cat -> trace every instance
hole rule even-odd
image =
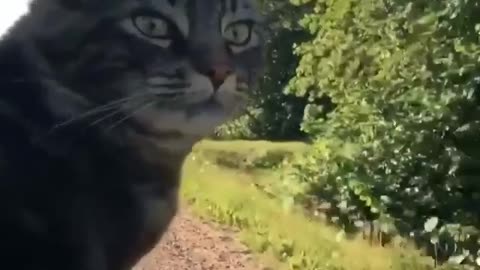
[[[245,108],[251,91],[262,74],[264,63],[265,26],[253,0],[32,0],[27,13],[14,24],[0,42],[0,268],[22,270],[130,270],[162,237],[176,213],[182,164],[194,144],[212,133],[216,127],[241,113]]]

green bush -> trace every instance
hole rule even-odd
[[[251,126],[251,122],[253,121],[251,116],[247,114],[240,117],[232,120],[216,129],[214,134],[213,139],[220,140],[225,140],[246,139],[256,139],[257,135],[253,133]]]
[[[326,119],[319,117],[324,109],[319,106],[307,106],[302,129],[316,139],[315,146],[308,157],[294,165],[298,168],[292,181],[309,187],[309,192],[299,199],[310,200],[312,194],[319,203],[327,201],[333,206],[328,211],[331,220],[348,229],[375,223],[385,235],[401,233],[414,238],[418,243],[427,247],[438,262],[444,262],[476,264],[478,248],[477,244],[480,213],[480,155],[478,140],[480,114],[476,77],[480,67],[479,33],[480,29],[480,3],[474,0],[418,1],[393,0],[291,0],[297,4],[313,4],[311,11],[300,22],[314,37],[296,47],[296,53],[302,57],[295,76],[291,81],[288,90],[300,96],[329,96],[336,106]]]

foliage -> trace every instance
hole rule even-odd
[[[253,133],[251,126],[251,122],[253,122],[255,118],[254,115],[252,118],[251,114],[246,114],[232,120],[225,124],[217,128],[212,138],[216,140],[223,140],[246,139],[256,139],[259,137]]]
[[[308,157],[294,165],[297,169],[291,181],[309,186],[309,193],[297,198],[318,206],[328,203],[329,207],[322,209],[333,221],[348,230],[374,223],[387,238],[397,233],[412,236],[420,244],[425,244],[438,262],[466,263],[476,265],[478,257],[480,187],[477,180],[480,175],[480,151],[478,140],[480,113],[477,87],[475,79],[480,67],[479,33],[480,29],[480,3],[475,0],[452,0],[442,1],[420,0],[291,0],[298,5],[310,4],[311,10],[301,19],[301,25],[313,35],[312,39],[296,47],[296,52],[301,58],[294,78],[289,82],[288,92],[299,96],[320,97],[328,95],[336,106],[326,119],[318,116],[324,111],[321,106],[308,105],[302,128],[316,139],[314,148]]]

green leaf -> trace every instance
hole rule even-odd
[[[437,217],[430,217],[424,224],[424,230],[427,232],[431,232],[437,227],[439,220]]]

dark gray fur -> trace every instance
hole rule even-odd
[[[207,83],[214,66],[220,62],[237,75],[237,80],[252,88],[262,69],[263,45],[261,24],[250,0],[38,0],[34,0],[29,13],[18,21],[0,43],[0,246],[0,268],[22,270],[128,270],[156,244],[166,230],[177,209],[177,194],[182,163],[194,143],[212,131],[215,126],[236,115],[243,106],[239,93],[246,90],[237,83],[232,89],[217,82]],[[171,8],[166,5],[176,8],[188,18],[188,35],[179,30],[171,35],[171,46],[162,47],[125,31],[118,23],[129,20],[134,12],[156,9],[155,15]],[[250,19],[259,42],[233,52],[220,32],[220,21],[228,11],[243,12],[242,19]],[[153,76],[160,81],[176,80],[180,85],[154,86],[149,81]],[[162,1],[165,5],[155,6]]]

